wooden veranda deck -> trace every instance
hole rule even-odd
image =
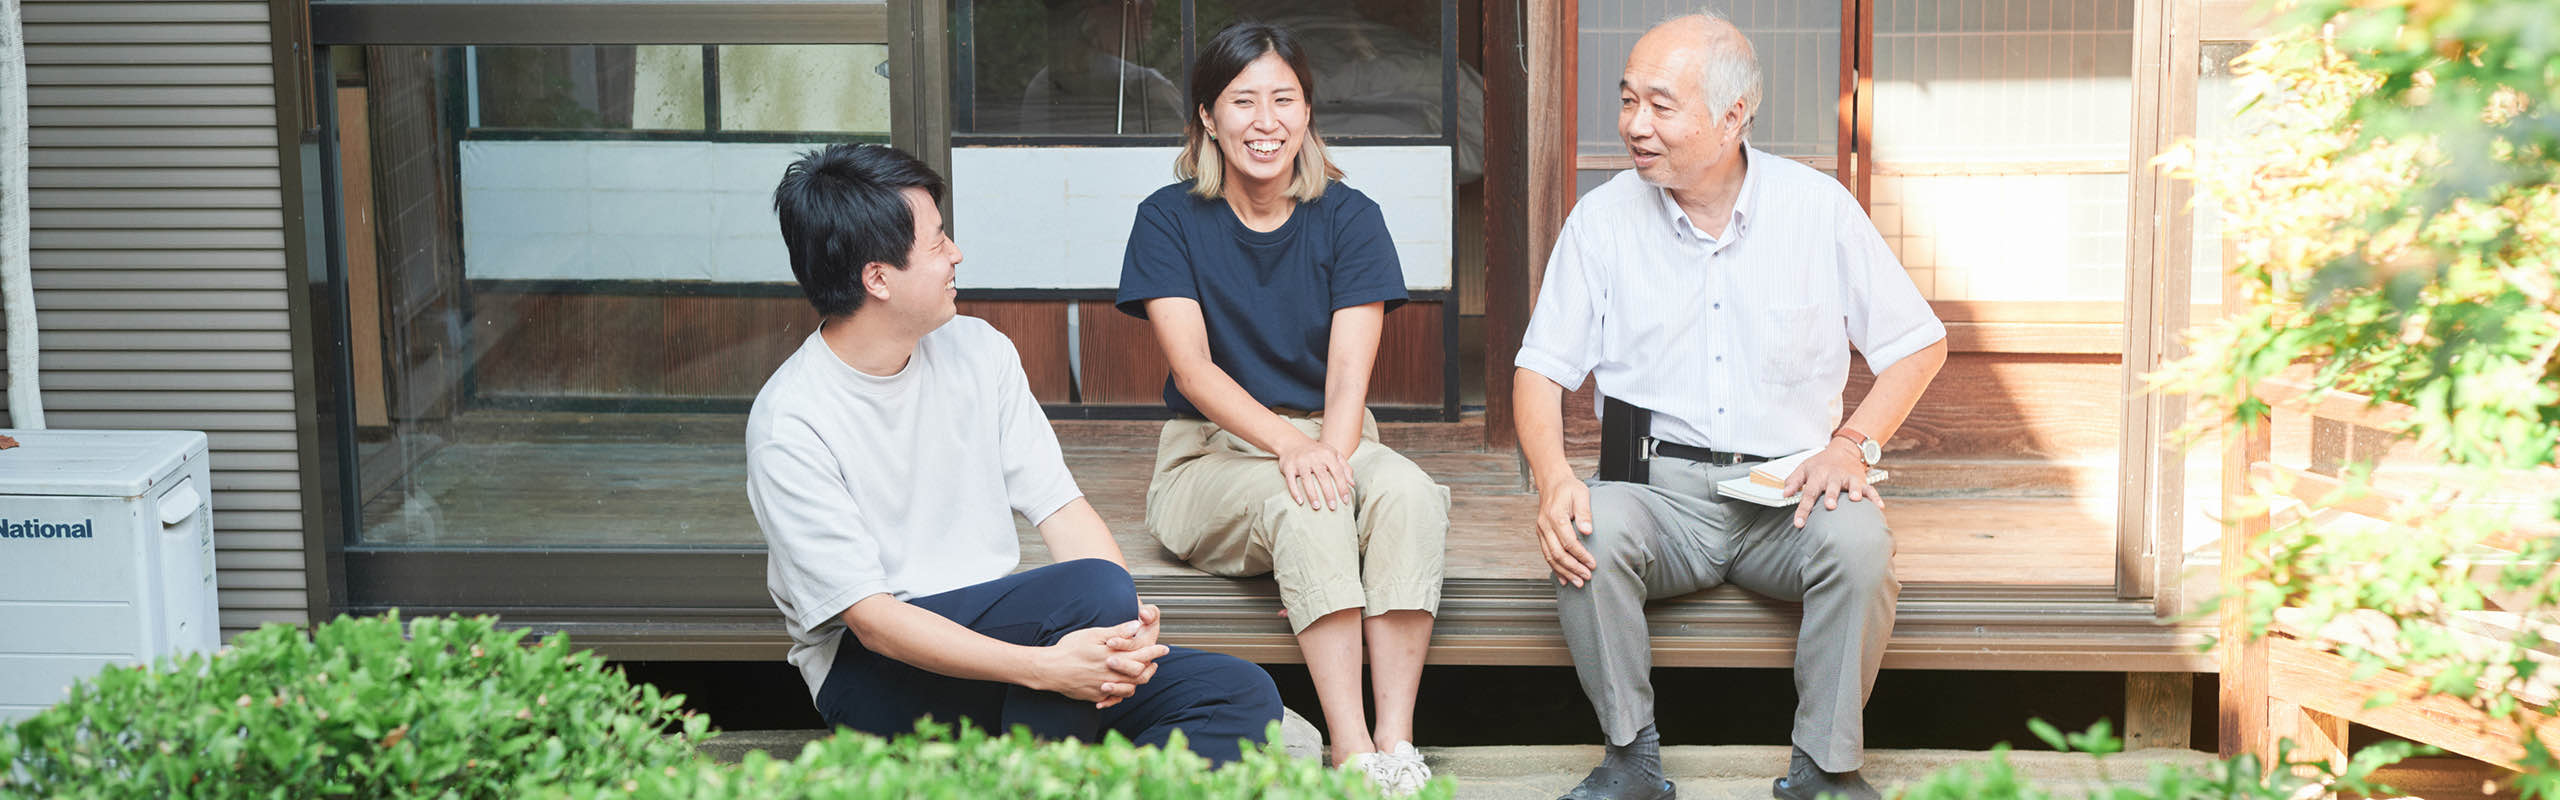
[[[2180,672],[2206,668],[2195,631],[2162,625],[2148,602],[2117,597],[2112,497],[2002,491],[1970,485],[2000,471],[1998,463],[1899,464],[1888,497],[1904,591],[1900,619],[1887,659],[1888,667]],[[489,415],[462,427],[414,468],[409,481],[367,503],[365,544],[396,547],[451,545],[536,548],[636,546],[745,551],[761,544],[744,496],[740,419],[709,415],[639,423],[627,418]],[[1386,424],[1383,438],[1454,490],[1447,579],[1432,659],[1436,663],[1567,664],[1553,609],[1553,586],[1529,532],[1536,494],[1524,487],[1516,454],[1483,450],[1479,422]],[[1271,663],[1299,660],[1269,580],[1210,577],[1178,561],[1155,542],[1143,524],[1145,488],[1158,422],[1061,421],[1056,425],[1078,483],[1112,527],[1145,596],[1167,609],[1170,640]],[[1652,615],[1658,662],[1667,666],[1781,666],[1791,658],[1796,607],[1727,588],[1658,603]],[[743,607],[732,617],[657,619],[644,632],[577,623],[580,638],[613,651],[623,637],[637,658],[671,637],[732,641],[740,653],[783,645],[779,623]],[[1044,545],[1023,525],[1024,564],[1048,563]]]

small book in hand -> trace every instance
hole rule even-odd
[[[1755,465],[1748,475],[1718,482],[1717,490],[1720,495],[1772,507],[1792,506],[1799,503],[1803,497],[1787,497],[1782,494],[1785,482],[1804,462],[1822,450],[1817,448]],[[1870,485],[1884,482],[1890,476],[1886,470],[1871,467],[1867,474],[1867,481]]]

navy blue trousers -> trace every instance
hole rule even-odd
[[[1260,667],[1235,657],[1177,647],[1156,662],[1159,671],[1132,696],[1105,710],[1061,694],[997,682],[960,679],[931,672],[870,652],[847,631],[815,704],[828,723],[888,737],[912,731],[917,719],[928,716],[947,723],[963,719],[1000,732],[1022,725],[1042,738],[1096,741],[1104,731],[1116,731],[1139,745],[1163,745],[1174,730],[1183,730],[1192,751],[1220,764],[1238,759],[1242,741],[1263,742],[1269,724],[1281,718],[1281,702],[1272,680]],[[1116,625],[1137,619],[1138,603],[1131,576],[1119,565],[1097,558],[1049,565],[996,580],[908,601],[989,637],[1017,645],[1048,646],[1075,630]]]

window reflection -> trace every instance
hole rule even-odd
[[[1260,3],[1238,12],[1213,15],[1204,8],[1201,17],[1203,39],[1241,18],[1252,17],[1286,28],[1299,37],[1316,78],[1315,109],[1320,130],[1330,135],[1439,135],[1442,129],[1442,66],[1438,2],[1358,3],[1315,1]]]
[[[1874,152],[1870,213],[1926,297],[1943,301],[2118,302],[2124,296],[2132,94],[2132,8],[2109,0],[2022,0],[1993,9],[1965,0],[1888,0],[1877,7]]]
[[[957,128],[963,132],[1060,134],[1174,134],[1183,126],[1180,3],[1155,0],[1000,0],[967,4],[965,26],[956,32],[966,85],[975,84],[960,100],[967,107]]]
[[[993,0],[966,4],[956,31],[963,110],[955,130],[962,133],[1056,135],[1172,135],[1182,130],[1188,105],[1180,3],[1163,0]],[[1288,28],[1298,36],[1317,79],[1316,110],[1321,130],[1330,135],[1440,136],[1445,129],[1444,80],[1456,80],[1462,108],[1462,139],[1474,141],[1482,78],[1462,67],[1452,76],[1442,55],[1442,3],[1431,0],[1356,3],[1339,0],[1300,0],[1246,4],[1201,0],[1195,6],[1195,43],[1248,16]]]
[[[886,67],[888,51],[885,45],[757,45],[718,47],[720,128],[731,131],[833,132],[886,135],[890,127],[890,84]]]
[[[335,84],[350,329],[370,332],[349,343],[356,395],[355,496],[363,519],[355,543],[394,546],[753,546],[756,528],[739,496],[743,415],[764,378],[815,328],[815,317],[792,283],[771,210],[773,180],[808,143],[869,135],[889,129],[882,46],[367,47]]]
[[[479,47],[464,49],[471,87],[476,88],[468,122],[472,128],[563,130],[699,130],[704,127],[703,60],[699,46],[619,46],[595,45],[554,47]]]

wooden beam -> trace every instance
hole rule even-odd
[[[2414,407],[2392,402],[2375,402],[2370,396],[2339,390],[2328,390],[2321,393],[2309,410],[2311,416],[2363,428],[2387,431],[2397,431],[2408,423],[2416,413]],[[2301,399],[2312,390],[2307,368],[2298,367],[2258,384],[2258,394],[2273,406]]]
[[[2267,740],[2269,689],[2268,642],[2263,638],[2252,637],[2242,595],[2248,582],[2258,577],[2252,569],[2254,541],[2268,529],[2266,515],[2241,513],[2241,498],[2249,491],[2246,477],[2254,465],[2266,460],[2269,448],[2269,428],[2263,421],[2226,436],[2223,459],[2221,512],[2226,525],[2220,544],[2222,601],[2219,611],[2219,640],[2214,648],[2219,667],[2218,734],[2221,755],[2228,757],[2244,752],[2261,752]]]
[[[1544,257],[1530,250],[1528,233],[1530,180],[1528,138],[1531,125],[1526,28],[1522,4],[1503,2],[1483,3],[1484,127],[1485,301],[1483,363],[1486,413],[1482,440],[1488,449],[1505,450],[1517,447],[1511,395],[1512,366],[1531,308],[1533,264]]]
[[[2186,613],[2181,576],[2185,573],[2187,488],[2185,466],[2188,454],[2173,432],[2185,427],[2186,400],[2146,390],[2151,479],[2147,528],[2138,533],[2148,551],[2148,592],[2163,620]],[[2153,179],[2169,181],[2165,258],[2150,276],[2159,293],[2153,297],[2151,325],[2162,334],[2152,344],[2153,361],[2139,374],[2129,371],[2129,385],[2163,364],[2187,357],[2184,334],[2197,316],[2208,312],[2194,304],[2192,185],[2172,178],[2146,158],[2136,160]],[[2194,33],[2200,16],[2198,0],[2173,0],[2169,3],[2168,124],[2163,140],[2174,142],[2192,138],[2196,133],[2197,92],[2201,77],[2200,46]],[[2209,312],[2219,316],[2218,302]]]
[[[1574,169],[1576,82],[1578,75],[1578,0],[1526,0],[1528,27],[1526,37],[1528,59],[1526,108],[1530,109],[1527,137],[1528,188],[1527,221],[1532,305],[1536,287],[1542,282],[1546,259],[1576,198]]]
[[[2128,161],[2099,159],[2095,160],[2043,160],[1958,162],[1899,161],[1875,164],[1872,171],[1875,175],[1898,176],[2025,176],[2111,174],[2125,174],[2130,171]]]
[[[2165,180],[2155,171],[2130,173],[2126,254],[2124,263],[2125,301],[2120,311],[2127,330],[2120,413],[2123,423],[2118,455],[2121,480],[2118,491],[2119,587],[2125,597],[2148,597],[2155,581],[2148,567],[2147,533],[2154,529],[2152,495],[2157,477],[2153,450],[2155,402],[2141,391],[2141,376],[2155,368],[2158,341],[2171,333],[2159,330],[2156,307],[2161,293],[2154,275],[2160,270],[2160,216]],[[2168,73],[2168,18],[2173,0],[2140,0],[2136,5],[2133,56],[2130,72],[2134,86],[2133,128],[2130,137],[2133,163],[2147,163],[2168,146],[2164,86]]]
[[[338,121],[342,219],[347,288],[348,349],[357,425],[368,427],[389,426],[384,369],[381,298],[375,221],[368,89],[359,85],[335,88]]]
[[[2270,463],[2253,464],[2248,474],[2262,480],[2286,480],[2291,484],[2284,494],[2307,505],[2317,504],[2345,487],[2342,480],[2306,470],[2292,468]],[[2399,498],[2389,493],[2369,488],[2366,493],[2352,498],[2343,498],[2325,508],[2387,520],[2390,508]]]
[[[2123,324],[2125,316],[2124,304],[2112,302],[2062,301],[2055,302],[2021,301],[1933,300],[1928,303],[1933,313],[1945,322],[2005,322]]]
[[[1875,46],[1874,41],[1874,0],[1855,0],[1852,18],[1842,20],[1843,30],[1851,32],[1850,43],[1855,45],[1855,109],[1852,141],[1845,143],[1854,163],[1854,182],[1852,189],[1862,208],[1868,206],[1871,196],[1873,158]]]
[[[2186,749],[2190,747],[2193,713],[2194,674],[2188,673],[2130,672],[2126,676],[2125,747],[2129,750],[2152,749]]]
[[[1836,110],[1838,125],[1835,143],[1836,157],[1833,164],[1823,171],[1832,172],[1844,187],[1848,187],[1856,195],[1856,177],[1851,168],[1855,161],[1852,157],[1856,136],[1859,67],[1857,56],[1863,44],[1855,21],[1860,5],[1860,0],[1841,0],[1840,14],[1839,79]],[[1862,208],[1865,204],[1863,195],[1859,195]]]
[[[2309,769],[2310,765],[2323,766],[2333,772],[2344,771],[2349,753],[2349,721],[2345,717],[2279,700],[2270,703],[2270,738],[2275,749],[2261,754],[2262,763],[2273,764],[2279,757],[2287,764],[2306,765],[2300,772],[2307,777],[2317,774]]]
[[[1601,170],[1620,171],[1634,168],[1632,156],[1621,154],[1584,154],[1575,155],[1575,168],[1579,171]],[[1843,159],[1833,156],[1786,156],[1782,157],[1805,165],[1818,171],[1829,173],[1837,172]]]
[[[892,66],[891,101],[893,125],[892,144],[926,164],[947,179],[951,173],[950,149],[952,118],[950,35],[950,5],[929,0],[890,0],[885,7],[885,36]],[[939,209],[955,228],[968,221],[954,218],[951,199],[946,192]],[[831,9],[826,13],[850,13]]]
[[[2310,643],[2288,637],[2275,638],[2269,654],[2268,686],[2274,693],[2305,709],[2323,712],[2463,755],[2503,766],[2513,766],[2523,757],[2522,736],[2537,735],[2545,741],[2560,741],[2560,717],[2535,716],[2524,725],[2486,715],[2458,698],[2424,693],[2424,682],[2404,673],[2386,671],[2368,680],[2352,680],[2356,665],[2340,655],[2314,648]],[[2368,701],[2377,696],[2399,698],[2393,702],[2368,708]]]

